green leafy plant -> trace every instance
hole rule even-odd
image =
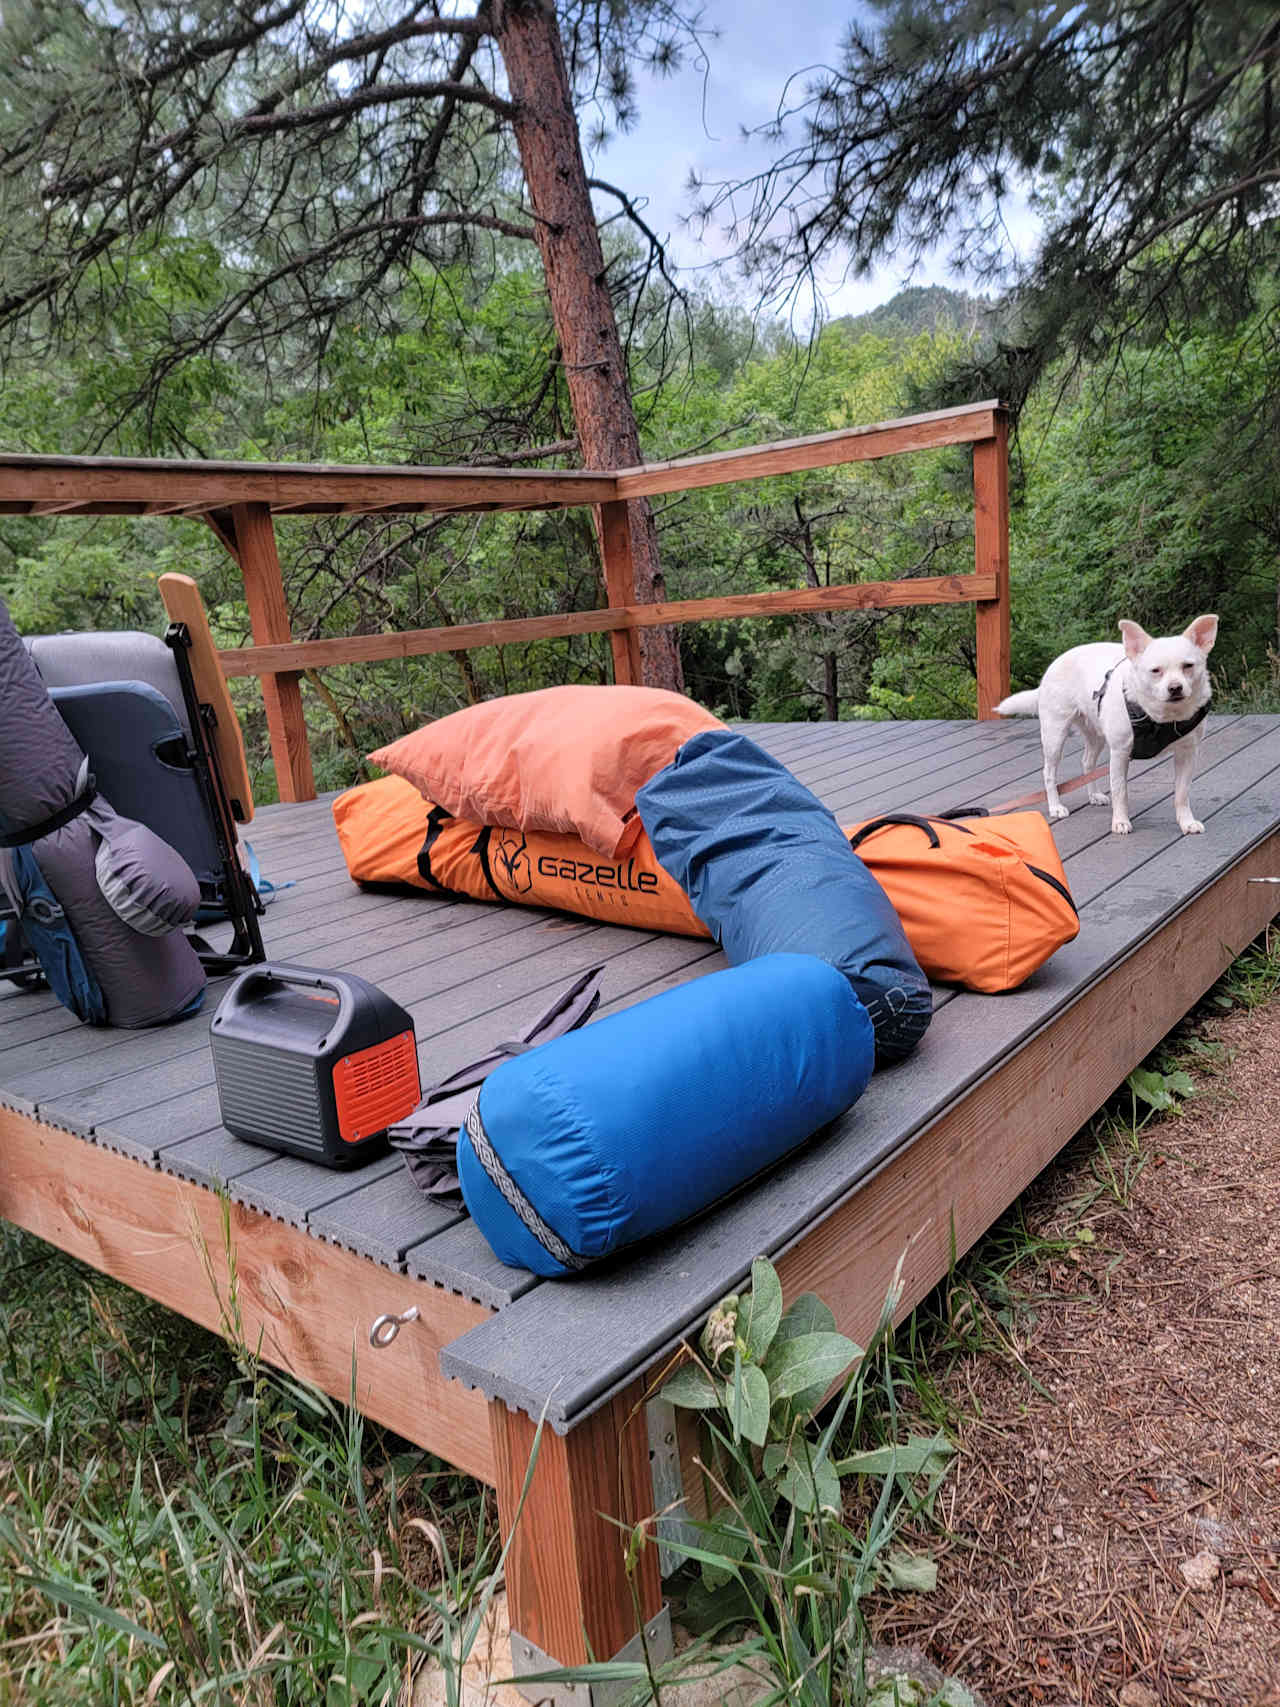
[[[945,1437],[897,1439],[893,1380],[885,1380],[891,1442],[855,1451],[871,1379],[888,1368],[878,1351],[890,1332],[900,1288],[896,1279],[867,1354],[837,1330],[830,1308],[810,1293],[783,1309],[781,1285],[771,1263],[755,1260],[749,1291],[722,1299],[707,1320],[696,1355],[667,1381],[660,1395],[669,1402],[702,1412],[707,1453],[701,1461],[712,1517],[698,1528],[698,1542],[672,1540],[671,1547],[698,1570],[686,1593],[682,1619],[702,1634],[745,1622],[753,1634],[741,1652],[763,1657],[780,1683],[775,1699],[817,1704],[867,1699],[862,1598],[874,1589],[929,1591],[937,1581],[934,1563],[894,1545],[905,1514],[927,1509],[951,1457]],[[842,1480],[865,1477],[872,1507],[863,1527],[845,1518]],[[829,1411],[823,1409],[841,1377],[846,1377]]]

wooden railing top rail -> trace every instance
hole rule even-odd
[[[79,457],[0,452],[0,513],[51,515],[138,514],[216,516],[238,504],[264,505],[271,515],[441,511],[526,510],[592,504],[715,485],[954,444],[985,441],[995,436],[999,403],[987,402],[772,443],[613,471],[299,464],[114,457]]]
[[[617,472],[617,497],[626,499],[694,489],[863,460],[872,460],[911,451],[984,441],[995,436],[999,401],[989,401],[787,440],[655,463]]]
[[[284,465],[267,463],[115,458],[43,457],[4,453],[0,455],[0,513],[55,514],[169,514],[199,516],[223,512],[238,504],[258,504],[276,515],[547,508],[598,503],[615,497],[616,477],[612,472],[337,465]]]

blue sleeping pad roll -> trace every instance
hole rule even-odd
[[[547,1276],[565,1276],[696,1214],[767,1168],[852,1104],[867,1085],[874,1061],[871,1022],[847,981],[821,959],[785,953],[702,977],[503,1062],[486,1080],[458,1138],[458,1170],[466,1206],[500,1261]]]
[[[847,977],[872,1018],[879,1062],[897,1061],[917,1046],[933,1013],[931,992],[885,891],[854,852],[830,812],[787,768],[738,731],[699,732],[637,794],[637,808],[658,860],[686,892],[696,914],[713,933],[733,965],[776,952],[813,954],[829,961]]]

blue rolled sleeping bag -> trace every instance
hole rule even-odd
[[[781,953],[702,977],[505,1061],[488,1076],[458,1138],[458,1171],[466,1206],[500,1261],[546,1276],[566,1276],[702,1211],[784,1156],[857,1100],[872,1074],[873,1040],[870,1020],[848,981],[822,959]]]
[[[817,955],[843,972],[871,1016],[879,1063],[899,1060],[916,1046],[931,1021],[931,989],[909,946],[900,921],[882,887],[852,849],[829,810],[777,760],[736,730],[709,730],[696,735],[636,793],[637,808],[659,863],[684,889],[696,914],[710,929],[733,965],[777,952]]]

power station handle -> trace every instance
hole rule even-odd
[[[253,994],[262,986],[276,984],[306,990],[329,991],[337,997],[338,1007],[331,1025],[342,1025],[350,1020],[354,1006],[354,999],[349,983],[340,976],[311,968],[264,963],[240,974],[224,997],[214,1023],[236,1010],[249,1006]]]

